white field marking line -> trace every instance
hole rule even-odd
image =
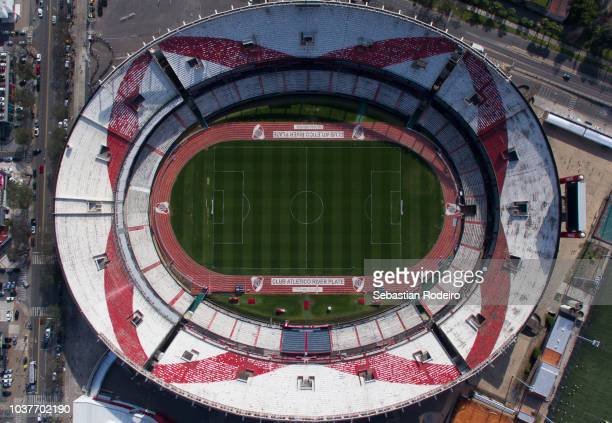
[[[244,189],[244,170],[220,170],[214,172],[225,173],[240,173],[242,178],[241,199],[241,238],[240,242],[235,241],[213,242],[214,245],[244,245],[244,219],[242,217],[244,214],[244,196],[245,198]],[[222,207],[223,215],[223,221],[220,223],[215,223],[213,220],[213,225],[218,224],[224,224],[224,190],[213,190],[223,192],[223,209]],[[215,179],[216,182],[216,176]]]
[[[213,214],[212,212],[213,218],[213,225],[220,225],[224,224],[224,190],[214,190],[213,193]],[[214,213],[214,194],[219,192],[222,194],[221,201],[221,222],[219,222],[215,221],[215,216],[218,216],[219,213]]]
[[[328,146],[314,146],[302,147],[294,145],[274,145],[274,142],[284,142],[282,141],[274,141],[269,145],[259,144],[255,145],[235,146],[224,146],[223,149],[244,149],[248,148],[252,149],[259,148],[272,148],[295,149],[295,150],[308,148],[309,149],[356,149],[379,150],[394,150],[406,148],[409,151],[413,152],[414,151],[406,147],[396,145],[390,146],[379,146],[369,147],[361,145]],[[323,143],[328,142],[333,142],[335,141],[317,140],[302,140],[305,142],[319,142]],[[365,141],[372,143],[381,143],[384,141]],[[337,142],[347,143],[351,141],[339,141]]]
[[[231,269],[248,270],[323,270],[327,271],[332,270],[351,270],[355,269],[355,266],[345,267],[313,267],[311,266],[307,268],[301,267],[259,267],[237,266],[231,266]],[[325,277],[341,277],[339,276],[327,276],[323,275],[321,276],[307,276],[312,278]],[[261,273],[266,273],[264,272],[258,272]]]
[[[364,213],[367,219],[371,222],[372,222],[371,214],[372,202],[372,196],[371,194],[367,196],[364,202]],[[370,214],[368,214],[368,210],[367,206],[369,200],[370,208]]]
[[[400,235],[399,252],[399,256],[401,259],[402,253],[402,245],[403,247],[402,236],[403,231],[402,222],[403,211],[402,190],[402,184],[403,180],[402,175],[402,149],[398,150],[399,154],[400,167],[399,180],[400,205],[399,203],[400,210],[400,217],[399,215],[400,223],[399,222],[400,230]]]
[[[372,217],[370,224],[371,229],[370,233],[371,237],[370,242],[371,245],[401,245],[401,238],[399,242],[374,242],[373,239],[373,199],[374,201],[373,192],[373,173],[401,173],[401,170],[370,170],[371,190],[371,195],[370,193],[372,199],[371,204],[371,208],[370,213]]]
[[[216,149],[213,149],[213,169],[212,176],[213,180],[212,185],[213,194],[212,198],[213,198],[212,210],[214,210],[214,196],[216,180]],[[214,264],[214,249],[215,241],[214,232],[215,234],[214,225],[214,216],[212,217],[213,225],[210,225],[211,239],[211,260]]]
[[[306,187],[306,202],[305,200],[306,208],[306,217],[305,221],[308,223],[308,147],[305,147],[306,154],[306,158],[305,162],[306,162],[305,168],[306,174],[306,179],[305,183]],[[305,225],[306,226],[305,231],[306,229],[305,237],[306,241],[305,260],[305,264],[306,270],[308,267],[308,224]]]
[[[243,193],[243,211],[244,209],[244,201],[246,201],[248,206],[247,213],[246,215],[242,217],[244,223],[246,220],[250,214],[251,209],[251,205],[250,201],[247,196]],[[244,192],[244,189],[243,190]]]
[[[301,225],[308,225],[313,224],[317,222],[321,219],[324,212],[324,204],[323,200],[319,194],[314,191],[310,191],[302,190],[298,192],[291,198],[290,203],[290,213],[293,220],[297,223]],[[315,195],[319,201],[321,205],[321,213],[317,217],[317,218],[310,222],[301,220],[297,218],[293,212],[292,205],[296,198],[302,194],[306,194],[307,195],[311,193]]]
[[[401,225],[401,191],[395,190],[390,190],[390,215],[390,224],[393,225]],[[397,204],[400,204],[400,216],[399,221],[394,221],[393,217],[395,208],[396,208]],[[397,195],[399,195],[399,199],[400,201],[396,203],[397,198]]]

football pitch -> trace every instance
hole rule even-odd
[[[433,246],[441,229],[443,213],[442,193],[436,175],[417,155],[397,145],[385,142],[291,141],[235,141],[218,144],[200,152],[183,168],[174,185],[170,203],[172,224],[177,238],[187,253],[198,262],[217,272],[228,274],[289,275],[362,275],[364,259],[395,258],[415,259],[423,257]]]

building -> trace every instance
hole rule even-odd
[[[575,319],[567,316],[563,314],[559,314],[545,344],[542,356],[536,367],[530,388],[530,392],[548,401],[554,390],[557,378],[560,373],[561,363],[575,326]]]
[[[21,4],[19,3],[16,4],[14,0],[0,0],[0,23],[14,23],[18,21],[20,17],[21,11]]]

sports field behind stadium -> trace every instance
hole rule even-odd
[[[229,274],[294,275],[357,275],[362,273],[364,258],[420,258],[427,253],[435,242],[442,226],[443,204],[439,182],[426,163],[413,153],[397,145],[381,142],[287,141],[236,141],[218,144],[197,154],[180,173],[174,186],[170,203],[173,228],[181,245],[196,261],[218,272]]]

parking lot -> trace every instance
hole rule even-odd
[[[183,24],[213,13],[217,10],[222,11],[230,9],[232,4],[237,7],[246,5],[247,1],[211,0],[204,2],[200,0],[147,0],[135,2],[109,2],[110,7],[102,8],[102,16],[97,16],[95,22],[90,25],[91,32],[98,34],[111,45],[116,63],[124,60],[126,56],[143,47],[143,41],[150,42],[153,36],[158,37]]]

